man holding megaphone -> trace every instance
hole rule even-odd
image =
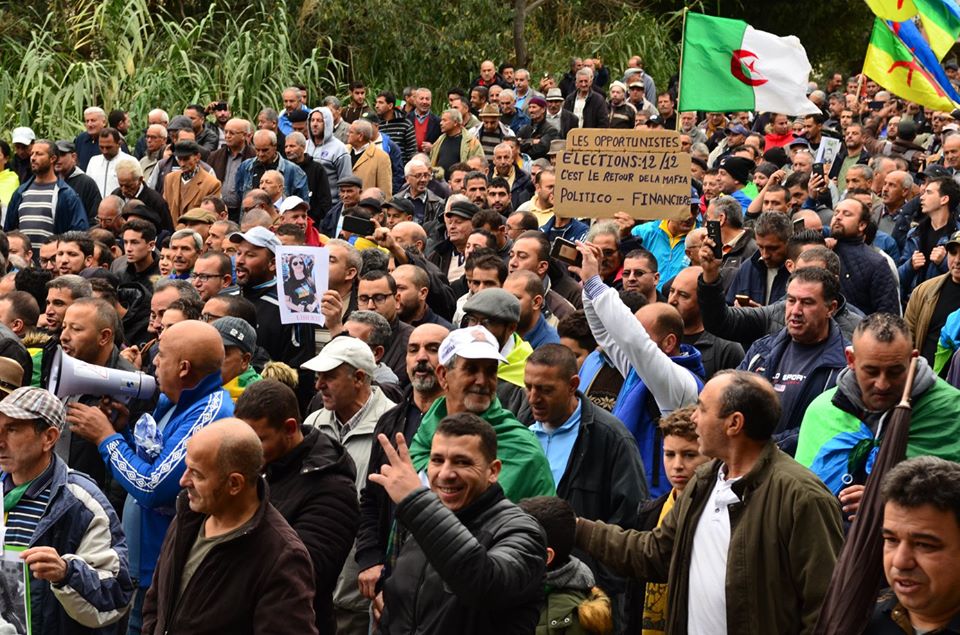
[[[160,335],[159,352],[155,360],[157,385],[162,394],[154,411],[134,421],[129,418],[126,407],[114,401],[110,409],[115,423],[99,408],[77,403],[68,404],[67,419],[71,432],[96,444],[113,477],[128,493],[123,515],[123,527],[129,543],[131,576],[137,579],[139,587],[130,619],[130,627],[139,631],[143,598],[151,581],[165,533],[174,515],[176,497],[180,490],[179,480],[185,469],[186,441],[197,431],[211,422],[233,416],[233,402],[222,386],[220,370],[224,362],[225,351],[220,335],[211,325],[188,319],[164,329]]]

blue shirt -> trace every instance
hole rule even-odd
[[[578,399],[577,408],[568,420],[561,426],[552,432],[547,430],[541,422],[537,421],[530,428],[540,443],[549,463],[556,487],[558,486],[567,467],[574,446],[579,433],[581,418],[582,405]]]
[[[531,347],[535,349],[544,344],[554,343],[559,344],[560,340],[556,329],[548,324],[542,313],[537,324],[523,339],[529,343]]]

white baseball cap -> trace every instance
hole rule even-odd
[[[471,359],[484,359],[495,360],[501,363],[506,363],[506,359],[501,355],[499,345],[492,333],[482,326],[473,326],[452,331],[442,342],[438,351],[438,360],[440,364],[445,365],[455,356]]]
[[[237,232],[230,234],[229,239],[232,243],[240,243],[245,241],[257,247],[266,248],[275,253],[277,248],[283,245],[272,231],[266,228],[259,226],[251,227],[247,232]]]
[[[295,195],[284,198],[279,207],[279,212],[282,214],[295,209],[301,206],[309,207],[309,204],[300,197]]]
[[[319,354],[301,365],[302,369],[317,372],[328,372],[345,363],[363,371],[368,375],[372,376],[376,370],[377,364],[368,344],[357,338],[346,336],[337,336],[325,345]]]
[[[17,127],[12,132],[11,139],[14,144],[30,145],[36,138],[34,131],[28,127]]]

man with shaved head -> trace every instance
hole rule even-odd
[[[283,175],[283,189],[286,195],[295,195],[304,200],[310,200],[310,195],[306,175],[300,167],[285,158],[279,150],[277,134],[273,130],[262,129],[253,134],[253,142],[254,156],[243,161],[237,169],[235,177],[234,193],[237,200],[241,200],[252,189],[260,187],[260,179],[267,170],[276,170]]]
[[[279,633],[316,634],[313,573],[310,557],[301,539],[270,501],[260,473],[265,459],[258,434],[241,419],[230,418],[217,421],[194,433],[186,445],[185,468],[179,481],[184,490],[176,499],[177,514],[165,539],[155,573],[143,610],[143,633],[208,632],[215,623],[217,632],[242,633],[274,632]]]
[[[114,424],[99,408],[76,403],[69,405],[67,418],[71,432],[96,444],[113,477],[128,493],[123,512],[123,526],[129,542],[131,576],[138,580],[139,587],[130,618],[131,627],[140,630],[143,599],[151,581],[164,536],[173,517],[173,510],[180,487],[179,481],[185,469],[184,456],[187,441],[194,433],[215,420],[233,415],[233,403],[227,391],[223,389],[220,368],[224,363],[225,352],[220,334],[212,325],[188,319],[164,329],[160,335],[159,352],[155,359],[157,384],[161,394],[152,415],[146,414],[135,422],[128,421],[125,408],[114,402]],[[133,426],[126,436],[117,433],[128,425]]]
[[[736,368],[743,359],[744,351],[740,344],[716,336],[706,331],[701,317],[698,296],[698,280],[703,268],[693,266],[681,270],[672,282],[667,303],[677,309],[683,322],[683,335],[680,342],[693,346],[701,353],[706,380],[720,370]]]

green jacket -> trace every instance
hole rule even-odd
[[[471,158],[484,156],[483,148],[478,138],[463,129],[461,133],[459,153],[460,156],[459,161],[464,162]],[[446,134],[442,134],[433,145],[430,154],[431,167],[437,167],[440,153],[440,147],[447,139]]]
[[[730,507],[731,534],[725,583],[728,634],[749,635],[812,633],[844,538],[838,501],[813,474],[770,443],[766,446],[752,470],[732,486],[742,502]],[[694,536],[705,505],[715,485],[721,462],[715,459],[701,466],[661,525],[648,533],[625,529],[599,522],[578,520],[576,544],[619,574],[669,585],[667,634],[686,634],[689,600],[689,573]]]
[[[490,407],[479,416],[492,425],[497,435],[498,457],[504,464],[498,480],[508,499],[514,502],[533,496],[554,496],[556,491],[550,466],[539,443],[533,433],[516,419],[513,414],[501,406],[499,399],[495,398]],[[410,445],[410,455],[415,468],[419,471],[426,469],[429,457],[433,436],[440,421],[447,415],[446,397],[438,398],[426,413]]]
[[[541,610],[540,620],[535,631],[536,635],[589,635],[589,631],[585,630],[580,624],[577,614],[578,607],[588,598],[588,594],[581,590],[571,589],[564,589],[548,594],[544,605]]]

